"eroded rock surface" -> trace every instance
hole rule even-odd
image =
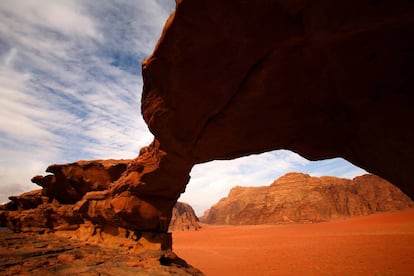
[[[232,189],[227,197],[222,199],[208,210],[206,214],[201,218],[202,222],[213,224],[225,224],[240,225],[298,223],[308,223],[319,222],[364,215],[387,211],[396,211],[414,207],[414,202],[389,182],[374,175],[365,175],[349,179],[325,176],[319,178],[300,173],[290,173],[281,177],[269,186],[255,187],[236,187]]]
[[[178,257],[172,252],[165,253],[160,256],[159,251],[145,252],[131,250],[126,246],[121,245],[107,246],[109,245],[102,246],[91,244],[86,244],[78,240],[60,236],[51,233],[42,235],[32,233],[20,234],[12,233],[8,232],[4,229],[0,228],[0,275],[111,275],[115,276],[122,275],[203,275],[199,270],[194,268]]]
[[[80,200],[87,192],[94,191],[99,191],[107,189],[111,183],[119,178],[126,169],[131,160],[94,160],[90,161],[79,161],[74,163],[58,165],[57,164],[51,165],[45,171],[52,174],[44,176],[36,176],[32,178],[32,182],[42,187],[42,194],[45,196],[56,199],[61,203],[66,204],[72,204]]]
[[[79,161],[74,163],[58,165],[51,165],[45,171],[53,173],[45,176],[36,176],[31,179],[43,189],[25,193],[19,196],[9,196],[11,201],[0,208],[1,218],[1,225],[6,226],[16,232],[43,232],[59,230],[76,230],[80,224],[85,223],[86,215],[78,211],[75,211],[74,204],[79,202],[88,192],[108,194],[107,190],[112,182],[118,179],[125,171],[131,160],[94,160],[90,161]]]
[[[119,178],[110,183],[106,190],[100,191],[92,191],[85,194],[81,200],[77,201],[74,207],[74,211],[93,223],[101,225],[109,225],[136,231],[143,231],[166,232],[171,218],[173,208],[179,196],[185,189],[186,184],[189,179],[189,174],[192,165],[181,156],[174,153],[166,153],[162,148],[156,139],[152,144],[147,147],[142,148],[138,157],[128,163],[126,169]]]
[[[168,153],[163,150],[156,139],[152,144],[141,149],[139,156],[133,160],[105,160],[81,161],[69,164],[48,166],[47,172],[54,173],[46,176],[36,176],[31,180],[44,188],[40,191],[36,191],[34,195],[30,194],[9,198],[13,201],[1,208],[9,210],[0,216],[3,224],[16,231],[21,231],[25,226],[53,229],[62,224],[61,218],[77,218],[72,221],[67,220],[68,227],[74,228],[85,219],[96,225],[117,227],[135,231],[167,232],[172,214],[172,210],[180,194],[185,190],[192,164],[181,156],[174,153]],[[35,222],[35,217],[40,215],[47,220]],[[34,221],[29,223],[25,221]]]
[[[188,204],[179,202],[175,203],[175,198],[167,198],[166,195],[157,196],[157,190],[151,191],[157,186],[145,187],[145,176],[141,183],[140,173],[144,175],[151,173],[158,168],[157,157],[154,162],[153,156],[146,156],[149,152],[145,147],[141,153],[140,157],[135,160],[105,160],[79,161],[75,163],[49,166],[47,171],[55,174],[44,176],[36,176],[32,180],[43,187],[43,189],[31,191],[18,196],[9,196],[10,202],[0,206],[0,225],[8,227],[16,232],[46,232],[68,230],[76,230],[88,224],[98,229],[110,228],[114,231],[143,231],[166,232],[170,218],[173,214],[172,230],[197,230],[199,227],[197,223],[198,219],[193,210]],[[171,203],[175,204],[171,214],[167,214]],[[130,222],[137,222],[131,227]],[[97,232],[93,229],[88,232]],[[186,183],[182,179],[181,183]],[[159,211],[164,210],[164,214]],[[164,175],[166,181],[167,175]],[[161,182],[159,188],[164,182]],[[69,191],[78,191],[73,193]]]

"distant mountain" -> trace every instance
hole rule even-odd
[[[413,201],[396,187],[380,177],[373,175],[356,176],[353,180],[327,176],[321,177],[312,177],[306,174],[298,173],[288,173],[278,179],[269,186],[253,187],[241,187],[237,186],[232,189],[227,197],[222,199],[208,210],[200,219],[201,222],[212,224],[246,225],[263,224],[308,223],[328,221],[343,218],[372,214],[378,212],[399,210],[414,207]]]
[[[179,231],[198,230],[200,227],[198,223],[199,221],[193,209],[189,204],[181,202],[177,202],[173,209],[171,221],[169,227],[169,231]]]

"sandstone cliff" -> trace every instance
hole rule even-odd
[[[210,208],[208,212],[201,218],[202,222],[213,224],[230,224],[234,225],[253,224],[307,223],[327,221],[342,218],[371,214],[384,211],[394,211],[414,207],[414,203],[397,188],[390,183],[374,175],[365,175],[357,177],[352,180],[326,176],[320,178],[298,173],[290,173],[281,177],[269,186],[255,187],[236,187],[231,190],[228,196]]]
[[[193,209],[189,204],[181,202],[177,202],[173,209],[171,221],[169,227],[169,231],[180,231],[197,230],[200,228],[199,224],[199,220],[196,215]]]

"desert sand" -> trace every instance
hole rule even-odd
[[[205,225],[200,231],[186,232],[173,232],[174,251],[182,258],[208,275],[335,275],[414,275],[414,208],[406,211],[390,213],[384,213],[338,221],[313,224],[242,226],[213,226]]]

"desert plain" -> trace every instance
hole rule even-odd
[[[227,226],[204,225],[199,231],[174,231],[173,236],[174,242],[173,249],[180,257],[210,276],[219,275],[366,275],[414,275],[414,208],[404,211],[383,213],[335,221],[310,224]]]

